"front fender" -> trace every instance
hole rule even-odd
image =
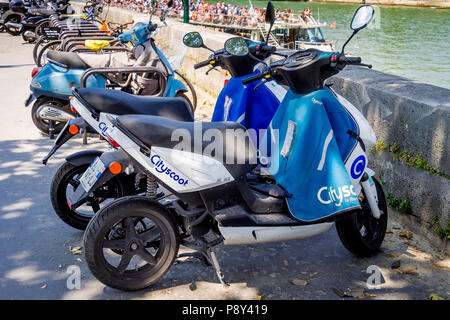
[[[183,82],[177,79],[174,79],[173,76],[171,77],[169,77],[165,94],[166,97],[175,97],[178,92],[187,92],[188,90]]]
[[[85,150],[73,154],[67,157],[66,161],[75,166],[85,165],[89,165],[96,157],[100,157],[103,153],[103,151],[95,150]]]
[[[23,13],[14,12],[14,11],[9,10],[7,11],[1,16],[1,20],[5,20],[8,16],[13,15],[17,15],[22,17],[25,16]]]

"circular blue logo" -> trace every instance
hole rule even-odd
[[[363,174],[366,164],[366,157],[363,155],[361,155],[355,159],[351,166],[350,174],[353,179],[358,179]]]

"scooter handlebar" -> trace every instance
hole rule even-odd
[[[247,84],[251,82],[253,82],[257,80],[261,79],[265,77],[267,73],[260,73],[249,77],[242,80],[242,84],[246,85]]]
[[[339,58],[339,62],[342,62],[348,64],[360,64],[362,60],[361,61],[361,57],[352,57],[340,56]]]
[[[210,59],[203,61],[198,63],[194,65],[194,69],[197,69],[210,65]]]

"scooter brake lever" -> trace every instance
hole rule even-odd
[[[254,87],[254,91],[256,92],[259,87],[267,82],[267,80],[264,80],[262,81]]]
[[[370,64],[365,64],[362,63],[358,64],[358,65],[369,68],[370,70],[372,67],[372,65]]]
[[[216,66],[214,66],[212,67],[204,73],[206,74],[207,76],[208,74],[208,73],[216,68]]]

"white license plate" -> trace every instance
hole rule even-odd
[[[97,157],[91,164],[85,172],[80,179],[80,182],[83,188],[86,192],[88,192],[98,179],[104,171],[106,169],[106,165],[101,161],[99,157]]]

